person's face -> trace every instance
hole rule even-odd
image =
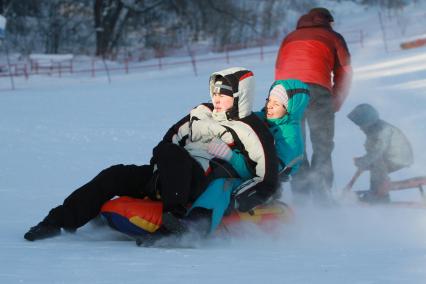
[[[280,118],[287,114],[287,110],[285,108],[282,104],[277,97],[272,95],[267,99],[266,106],[266,114],[267,118]]]
[[[224,112],[232,108],[234,100],[234,98],[230,96],[217,93],[214,93],[213,96],[213,101],[214,109],[218,112]]]

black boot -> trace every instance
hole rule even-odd
[[[49,238],[59,235],[61,232],[61,228],[58,226],[49,223],[44,220],[35,226],[30,228],[30,229],[26,234],[25,232],[24,238],[29,241],[33,241],[42,239]]]
[[[188,230],[187,226],[181,222],[182,221],[170,212],[164,212],[162,215],[162,225],[165,230],[172,234],[182,235],[183,234],[187,232]]]
[[[390,197],[389,194],[379,195],[374,191],[370,190],[366,190],[368,191],[360,191],[356,192],[360,201],[372,204],[387,203],[391,202],[390,201]]]
[[[33,241],[53,237],[58,235],[61,233],[61,229],[63,222],[62,223],[63,217],[63,206],[58,206],[52,209],[46,217],[39,223],[35,226],[30,228],[30,229],[24,236],[25,239],[29,241]]]

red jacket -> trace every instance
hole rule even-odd
[[[298,79],[306,83],[310,83],[320,85],[330,90],[334,97],[335,110],[338,111],[348,94],[352,75],[352,69],[350,65],[350,55],[344,38],[338,33],[332,30],[327,18],[319,14],[306,14],[299,19],[296,30],[289,34],[283,41],[280,47],[277,58],[275,68],[275,80],[284,79]]]

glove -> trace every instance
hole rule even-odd
[[[363,157],[355,157],[354,159],[353,157],[354,164],[356,167],[362,170],[364,170],[368,168],[368,165]]]
[[[208,153],[218,158],[223,160],[230,161],[232,157],[232,151],[228,145],[220,139],[218,138],[213,138],[209,144],[208,145]]]

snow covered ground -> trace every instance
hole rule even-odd
[[[23,240],[24,232],[43,218],[49,209],[59,203],[74,189],[89,180],[101,170],[113,164],[143,164],[149,161],[151,150],[161,138],[169,126],[200,102],[208,100],[208,78],[211,72],[231,66],[244,66],[254,71],[257,81],[256,110],[261,107],[273,77],[274,55],[260,62],[258,58],[233,61],[229,66],[220,62],[198,65],[198,77],[194,77],[191,66],[139,74],[113,75],[111,85],[105,77],[92,78],[78,77],[66,78],[30,77],[29,81],[17,80],[17,90],[0,93],[0,283],[298,283],[426,283],[426,209],[363,207],[351,204],[333,208],[297,207],[294,224],[284,225],[279,236],[268,236],[249,228],[250,236],[244,239],[223,239],[193,242],[197,249],[138,248],[134,243],[105,226],[90,223],[75,234],[63,234],[59,237],[34,243]],[[364,47],[351,46],[355,76],[351,95],[337,116],[334,158],[336,179],[333,189],[336,196],[355,171],[351,157],[363,154],[364,135],[345,116],[358,103],[367,102],[376,106],[384,119],[402,128],[412,142],[416,158],[416,164],[391,176],[394,180],[426,174],[426,153],[423,148],[426,138],[426,48],[385,53],[379,35],[374,35],[373,27]],[[369,19],[374,18],[374,12],[352,9],[353,23],[362,23],[367,30]],[[394,200],[421,200],[416,189],[391,194]],[[367,189],[368,176],[363,176],[356,184],[356,189]],[[337,26],[342,29],[351,27],[350,20]],[[336,7],[337,11],[348,17],[349,11]],[[286,188],[285,200],[291,203],[291,197]],[[9,84],[2,77],[0,84]]]

